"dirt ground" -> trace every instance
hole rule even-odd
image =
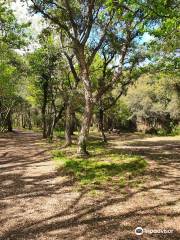
[[[180,137],[158,137],[142,138],[139,136],[126,135],[110,137],[110,147],[120,149],[126,153],[132,152],[143,155],[149,161],[149,169],[147,172],[147,183],[140,189],[131,189],[124,193],[117,191],[107,191],[101,195],[93,197],[89,194],[88,189],[79,191],[75,188],[71,179],[65,176],[59,176],[54,164],[50,159],[49,152],[51,146],[44,143],[41,139],[40,135],[30,132],[17,132],[10,134],[5,134],[0,136],[0,239],[7,240],[43,240],[47,239],[52,240],[62,240],[66,239],[71,240],[77,239],[78,240],[98,239],[105,240],[130,240],[153,239],[180,240],[180,234],[180,191],[179,183],[180,177]],[[138,237],[134,231],[137,226],[144,228],[144,234]],[[148,230],[165,230],[172,233],[147,233]]]

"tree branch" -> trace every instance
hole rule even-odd
[[[74,20],[74,15],[72,10],[69,4],[69,2],[70,1],[66,0],[65,1],[66,8],[69,14],[69,18],[73,29],[75,38],[77,39],[78,35],[77,26]]]
[[[75,40],[74,36],[71,34],[67,25],[63,24],[62,23],[59,19],[58,17],[54,16],[52,16],[46,12],[45,11],[42,7],[42,6],[36,3],[36,0],[32,0],[30,1],[34,4],[33,5],[35,11],[40,13],[46,18],[50,20],[55,24],[57,25],[65,31],[72,40]]]
[[[76,82],[76,87],[78,83],[79,83],[80,79],[75,69],[73,62],[73,56],[70,57],[65,51],[64,53],[69,63],[70,68],[74,78]]]
[[[99,41],[99,42],[95,48],[94,47],[93,51],[88,60],[88,65],[90,66],[92,63],[94,59],[94,56],[95,58],[97,52],[98,52],[102,45],[106,37],[107,31],[110,24],[113,18],[114,14],[114,12],[112,12],[112,14],[110,18],[110,19],[106,25],[105,25],[103,34]]]
[[[86,43],[88,39],[92,28],[93,21],[94,19],[93,20],[93,15],[92,11],[93,12],[95,0],[89,0],[88,3],[88,11],[87,15],[88,19],[87,26],[84,31],[84,33],[81,39],[82,39],[81,43],[83,44],[81,45],[85,45],[85,43]]]

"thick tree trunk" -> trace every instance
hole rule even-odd
[[[8,132],[12,132],[13,131],[12,122],[12,115],[11,111],[9,111],[7,117],[7,128]]]
[[[70,100],[69,102],[68,100],[66,107],[66,116],[65,131],[65,142],[66,140],[65,146],[70,146],[72,143],[71,133],[72,125],[71,110]]]
[[[87,139],[89,134],[89,130],[91,122],[92,116],[92,110],[93,106],[92,101],[92,94],[91,89],[90,82],[87,75],[85,75],[84,77],[83,75],[83,80],[85,91],[85,108],[83,116],[82,124],[81,125],[81,129],[79,137],[78,146],[79,144],[78,153],[79,155],[84,156],[90,155],[89,154],[87,150]]]
[[[89,67],[86,61],[86,58],[84,50],[84,45],[79,45],[75,42],[76,49],[75,52],[76,55],[79,63],[80,71],[80,78],[84,86],[84,91],[85,105],[82,122],[81,124],[81,128],[79,136],[78,145],[78,152],[77,150],[78,155],[82,156],[86,156],[89,155],[89,154],[87,150],[87,140],[89,133],[90,123],[91,125],[92,113],[93,105],[92,90],[91,83],[89,75]]]
[[[86,106],[83,118],[83,120],[80,133],[79,138],[78,144],[79,146],[78,150],[78,154],[82,156],[86,156],[90,154],[88,153],[87,148],[87,138],[89,134],[90,123],[91,121],[92,112],[92,108],[91,103],[87,103],[87,106]]]

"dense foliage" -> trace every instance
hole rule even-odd
[[[101,132],[104,141],[107,141],[104,131],[115,132],[140,130],[158,133],[159,129],[169,133],[178,125],[180,118],[180,82],[178,72],[179,67],[178,48],[178,33],[179,23],[178,2],[174,0],[170,1],[160,0],[152,1],[148,0],[144,1],[137,0],[129,1],[97,0],[85,1],[48,1],[30,0],[29,10],[35,14],[40,14],[47,25],[36,39],[38,47],[29,52],[19,54],[16,50],[30,44],[31,34],[27,29],[30,24],[20,24],[11,9],[11,5],[4,2],[0,4],[0,54],[1,58],[0,65],[0,117],[1,131],[7,130],[12,131],[13,127],[37,128],[42,130],[44,138],[53,139],[53,132],[65,130],[66,146],[72,143],[71,137],[75,130],[79,132],[79,146],[78,153],[82,155],[88,155],[86,147],[90,128],[92,127]]]

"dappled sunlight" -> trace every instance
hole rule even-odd
[[[176,240],[180,240],[180,87],[178,43],[179,34],[179,21],[178,0],[104,0],[85,0],[81,1],[65,0],[0,0],[0,240]]]
[[[151,148],[147,149],[144,147],[149,144],[149,141],[140,141],[144,150],[131,148],[131,154],[128,149],[113,147],[112,143],[106,144],[99,143],[95,138],[90,146],[90,152],[97,148],[97,152],[88,159],[72,158],[71,153],[77,149],[75,145],[71,148],[58,150],[53,148],[53,143],[40,148],[35,144],[27,151],[26,145],[32,142],[36,143],[41,142],[39,138],[32,134],[19,133],[19,138],[14,139],[9,137],[1,139],[7,147],[0,150],[1,161],[0,188],[0,211],[6,214],[1,214],[1,221],[4,227],[1,231],[1,239],[5,240],[42,239],[46,237],[50,239],[73,239],[135,239],[134,229],[139,226],[151,229],[167,228],[174,229],[170,239],[179,240],[180,235],[178,231],[179,225],[179,185],[180,175],[177,166],[179,158],[178,147],[179,142],[177,141],[162,139],[159,145],[163,145],[164,152],[155,147],[157,141],[150,141]],[[50,158],[49,151],[51,151],[55,157],[66,164],[66,172],[62,172],[62,168],[56,171],[55,168],[59,165],[54,165]],[[73,170],[76,176],[80,180],[93,184],[89,185],[85,184],[77,185],[73,175],[67,172]],[[144,165],[143,158],[148,162],[148,166],[143,175],[138,176],[136,170],[141,169]],[[128,172],[136,174],[128,175],[130,178],[130,182],[124,181],[123,174]],[[95,182],[104,180],[104,177],[108,184],[95,184]],[[176,143],[175,149],[170,149],[169,144],[173,145]],[[166,156],[168,161],[168,166],[164,156]],[[12,148],[12,142],[14,145],[14,152]],[[71,157],[67,162],[67,156]],[[130,149],[132,145],[127,145]],[[118,138],[113,141],[117,142]],[[175,150],[176,154],[172,155]]]

